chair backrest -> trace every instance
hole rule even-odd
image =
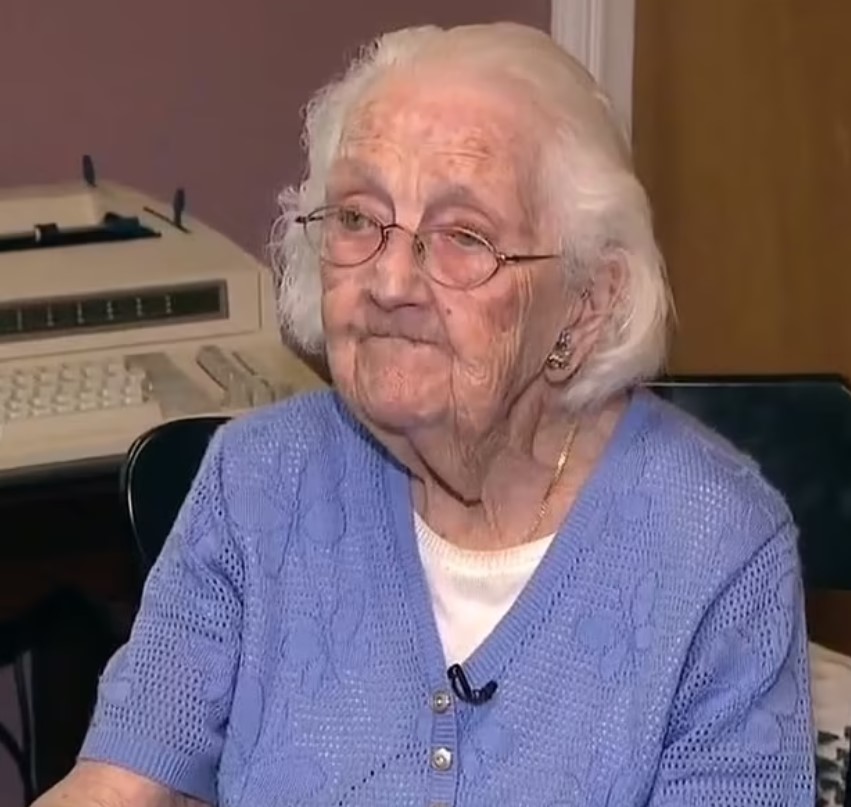
[[[136,439],[129,450],[122,468],[121,487],[138,556],[141,575],[146,576],[162,547],[193,481],[210,440],[218,427],[228,419],[224,417],[198,417],[177,420],[158,425]]]
[[[851,387],[839,376],[745,376],[673,377],[648,385],[657,393],[688,412],[723,436],[758,463],[767,479],[786,497],[801,532],[800,546],[806,585],[809,590],[828,589],[851,590]]]
[[[801,529],[801,550],[808,589],[851,589],[851,390],[840,377],[832,376],[693,376],[667,378],[648,385],[651,390],[700,419],[758,462],[767,478],[784,494]],[[207,417],[181,420],[158,426],[138,439],[129,452],[122,476],[124,493],[143,573],[146,574],[161,548],[191,484],[211,436],[226,418]]]

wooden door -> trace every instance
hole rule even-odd
[[[637,0],[633,129],[638,171],[653,200],[659,237],[668,265],[679,317],[670,367],[675,372],[840,372],[851,379],[851,2],[847,0]]]

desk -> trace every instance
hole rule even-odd
[[[69,606],[61,611],[48,633],[32,654],[32,684],[38,789],[45,789],[64,775],[72,765],[91,712],[98,673],[126,632],[138,593],[131,539],[119,493],[119,465],[113,462],[52,469],[24,477],[3,476],[0,480],[0,622],[15,620],[41,602],[61,592],[67,593]]]

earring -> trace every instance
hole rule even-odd
[[[554,370],[564,370],[568,365],[572,356],[573,349],[570,331],[564,329],[559,335],[556,343],[546,360],[547,367]]]

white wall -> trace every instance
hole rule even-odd
[[[635,0],[551,0],[551,31],[554,38],[586,66],[611,98],[614,107],[627,133],[631,132],[632,104],[632,89],[635,13]]]

